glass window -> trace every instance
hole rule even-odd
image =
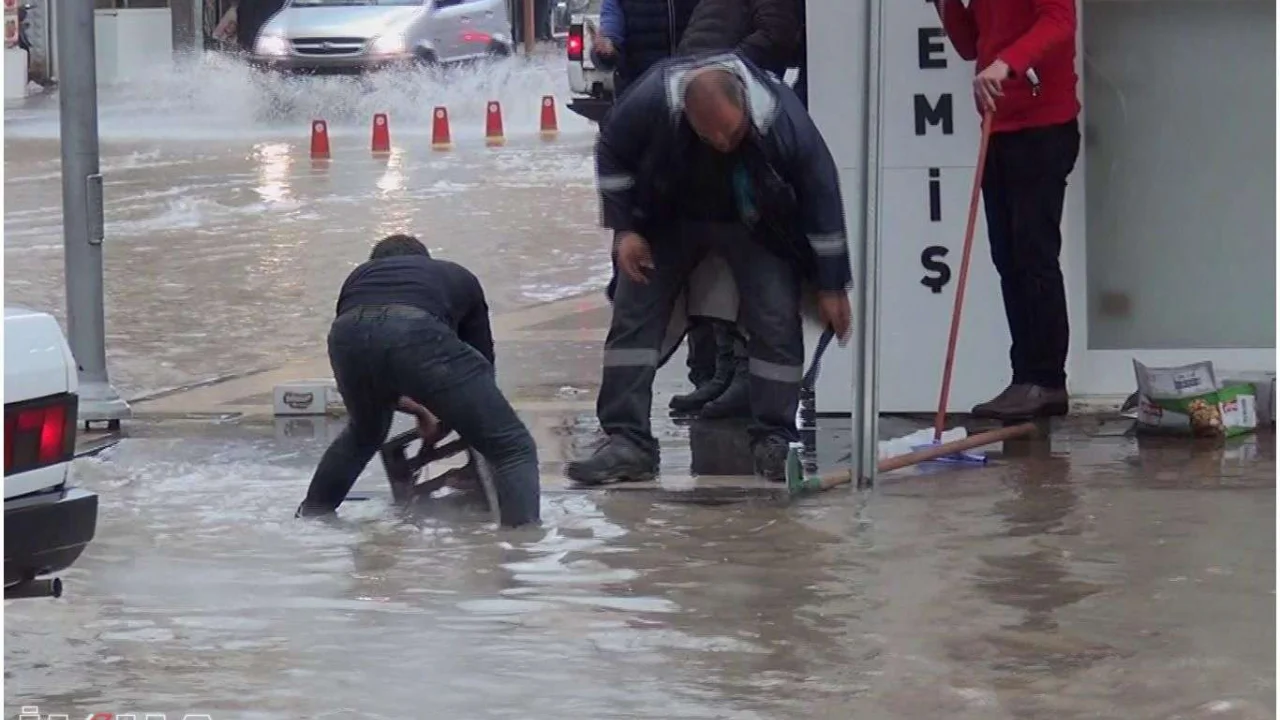
[[[1165,0],[1159,3],[1086,2],[1083,11],[1087,253],[1088,343],[1091,349],[1271,348],[1275,346],[1276,246],[1275,2]],[[1199,93],[1211,87],[1211,102]]]

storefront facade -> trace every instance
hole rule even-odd
[[[1082,0],[1078,41],[1083,147],[1066,196],[1063,261],[1072,323],[1069,387],[1075,398],[1123,398],[1135,389],[1132,359],[1157,367],[1211,359],[1222,370],[1268,372],[1275,370],[1276,193],[1275,34],[1276,4],[1267,0]],[[855,315],[865,312],[862,338],[824,358],[818,393],[819,412],[928,412],[936,408],[978,144],[979,120],[969,89],[974,67],[954,54],[930,2],[809,0],[808,12],[811,109],[840,167],[855,259]],[[1009,381],[1007,327],[980,211],[949,410],[961,412],[1001,390]]]

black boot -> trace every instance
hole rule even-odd
[[[631,442],[616,436],[610,438],[587,459],[569,462],[566,466],[566,476],[571,480],[581,485],[599,485],[611,482],[641,482],[653,480],[658,473],[658,463],[656,455],[641,449]]]
[[[714,400],[705,404],[698,415],[704,419],[716,419],[746,417],[751,414],[749,377],[748,372],[748,360],[745,350],[745,342],[733,331],[732,354],[732,364],[733,372],[732,379],[727,389]]]
[[[708,381],[696,386],[695,391],[682,395],[674,396],[669,403],[670,410],[681,413],[695,413],[708,403],[722,395],[730,385],[733,379],[734,367],[734,352],[731,334],[717,321],[714,326],[707,328],[714,333],[715,351],[714,374]]]
[[[786,482],[786,462],[789,448],[787,442],[780,437],[770,436],[755,443],[752,448],[754,467],[756,475],[771,482]]]

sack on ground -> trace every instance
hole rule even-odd
[[[1230,437],[1253,432],[1258,424],[1254,386],[1242,383],[1220,386],[1211,362],[1206,361],[1173,368],[1149,368],[1135,359],[1133,363],[1138,387],[1138,403],[1137,422],[1139,431],[1173,433],[1215,437]]]

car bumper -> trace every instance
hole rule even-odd
[[[612,99],[590,98],[579,97],[572,100],[567,106],[571,111],[593,122],[601,123],[612,105]]]
[[[253,55],[250,59],[250,64],[259,69],[290,74],[339,75],[360,74],[398,67],[402,67],[412,62],[414,58],[411,54],[394,56],[375,56],[367,55],[332,57],[314,56],[287,56],[281,57]]]
[[[59,491],[35,494],[5,501],[4,562],[4,581],[6,586],[66,569],[76,561],[95,535],[98,510],[98,495],[79,488],[65,488]]]

